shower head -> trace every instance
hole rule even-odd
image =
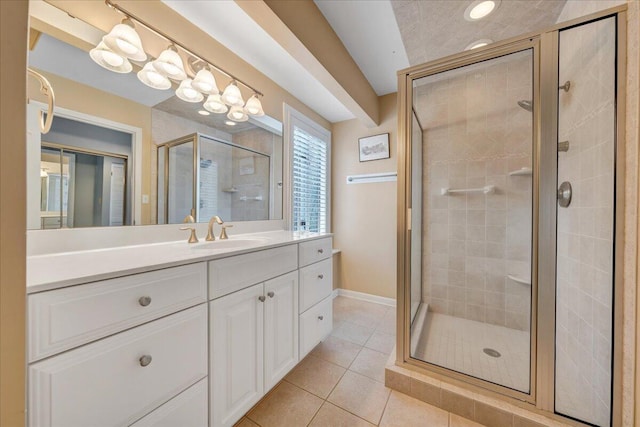
[[[516,103],[522,108],[530,112],[532,111],[532,101],[528,100],[521,100]]]

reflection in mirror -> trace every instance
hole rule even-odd
[[[282,124],[269,116],[251,117],[245,122],[229,121],[226,114],[218,114],[205,110],[201,102],[186,102],[175,95],[179,82],[171,80],[171,89],[157,90],[141,84],[136,75],[145,64],[131,60],[132,72],[121,74],[108,71],[91,60],[89,50],[96,46],[105,33],[78,18],[62,17],[54,6],[40,1],[30,3],[31,20],[28,66],[45,76],[52,85],[56,96],[56,111],[51,132],[42,135],[37,127],[38,112],[46,108],[37,81],[28,81],[28,229],[36,229],[178,223],[194,208],[198,222],[208,221],[210,215],[219,215],[224,221],[246,221],[282,218]],[[198,70],[198,63],[181,51],[188,76],[193,79]],[[170,142],[199,134],[192,144],[169,150]],[[213,71],[220,85],[227,85],[229,78]],[[190,156],[191,162],[178,160],[180,150],[186,158]],[[105,7],[96,13],[114,13]],[[170,186],[165,192],[164,181],[176,186]],[[203,160],[194,162],[198,155]]]

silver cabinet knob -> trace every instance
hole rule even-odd
[[[150,305],[151,301],[152,301],[151,297],[147,296],[141,296],[138,301],[141,306],[145,307],[149,305]]]
[[[318,319],[322,321],[324,318],[325,317],[321,315],[317,317],[319,318]]]
[[[320,274],[316,277],[319,277],[317,278],[321,280],[325,277],[324,276],[323,274]]]
[[[318,249],[317,251],[319,254],[323,254],[324,250],[321,248],[322,249]]]
[[[266,299],[266,297],[264,296],[259,296],[258,298],[260,302],[264,302]]]
[[[272,291],[268,292],[267,295],[271,298],[273,298],[275,295],[276,294]]]
[[[148,366],[151,362],[152,360],[152,356],[148,355],[143,355],[139,360],[140,366],[144,367]]]

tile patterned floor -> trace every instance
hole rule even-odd
[[[338,296],[334,301],[334,329],[332,335],[319,345],[238,423],[237,427],[296,427],[300,426],[327,427],[416,426],[443,427],[479,427],[480,425],[385,387],[384,382],[384,367],[395,345],[395,308]]]
[[[413,357],[441,366],[525,392],[529,392],[530,352],[530,334],[526,332],[438,313],[428,312],[424,326],[420,334],[419,343]],[[501,355],[498,359],[483,353],[484,348],[496,349]]]

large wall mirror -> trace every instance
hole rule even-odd
[[[229,120],[226,114],[218,114],[205,110],[202,102],[186,102],[176,96],[177,82],[173,80],[169,89],[160,90],[145,86],[136,76],[145,63],[132,61],[133,69],[128,73],[116,73],[102,68],[90,58],[89,52],[106,33],[78,17],[71,17],[48,2],[31,0],[30,5],[30,27],[28,66],[48,79],[55,93],[56,107],[50,131],[44,134],[39,131],[38,111],[46,111],[46,99],[40,92],[40,83],[33,78],[28,81],[27,175],[28,229],[48,229],[177,223],[190,214],[199,222],[206,222],[214,214],[226,221],[282,220],[283,170],[282,122],[268,116],[252,117],[242,123]],[[187,73],[192,79],[199,69],[198,61],[180,51]],[[102,3],[97,3],[95,13],[116,14]],[[229,77],[215,75],[219,86],[228,84]]]

